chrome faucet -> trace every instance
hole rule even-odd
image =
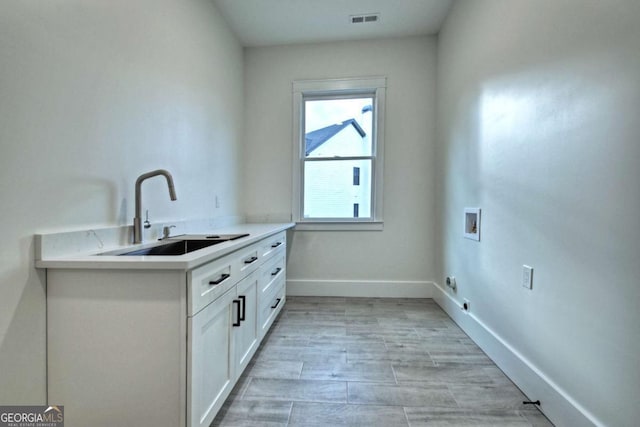
[[[155,176],[162,175],[166,178],[170,195],[170,199],[173,201],[177,200],[172,176],[169,172],[163,169],[158,169],[141,175],[137,178],[135,186],[135,214],[133,227],[134,227],[134,243],[142,243],[142,224],[141,213],[142,209],[141,204],[141,185],[144,180]]]

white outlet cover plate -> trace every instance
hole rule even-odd
[[[528,289],[532,289],[533,279],[533,267],[531,267],[527,265],[523,265],[522,274],[522,286]]]

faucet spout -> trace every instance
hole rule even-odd
[[[141,175],[137,178],[135,186],[135,214],[133,227],[134,227],[134,243],[142,243],[142,224],[141,213],[142,209],[141,202],[141,188],[142,182],[149,178],[160,175],[164,176],[167,182],[170,198],[173,201],[177,200],[173,179],[171,174],[167,170],[161,169],[148,172]]]

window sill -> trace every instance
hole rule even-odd
[[[329,222],[325,221],[321,222],[303,221],[305,222],[296,222],[295,230],[298,231],[382,231],[384,227],[384,221],[352,222]]]

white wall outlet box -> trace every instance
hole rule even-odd
[[[522,274],[522,286],[528,289],[532,289],[533,277],[533,267],[527,266],[528,265],[523,265]]]
[[[480,208],[464,208],[464,237],[473,240],[480,241],[481,210]]]

